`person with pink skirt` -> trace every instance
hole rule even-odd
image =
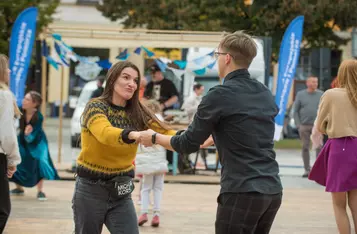
[[[357,234],[357,60],[344,60],[339,67],[337,79],[337,87],[326,91],[321,98],[318,111],[311,138],[315,148],[322,145],[322,134],[328,135],[328,140],[321,151],[309,175],[309,179],[317,182],[317,183],[326,187],[326,192],[331,192],[334,212],[337,225],[340,234],[351,234],[351,227],[347,211],[347,203],[351,211],[354,225]]]

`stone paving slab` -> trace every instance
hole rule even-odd
[[[140,228],[140,234],[158,233],[161,234],[186,234],[190,233],[201,234],[213,234],[216,206],[216,199],[220,186],[213,185],[165,184],[162,206],[161,219],[161,226],[157,229],[147,226]],[[35,200],[36,192],[35,188],[27,189],[24,197],[12,197],[12,211],[5,234],[55,234],[59,233],[68,234],[73,232],[73,226],[71,205],[71,201],[74,185],[74,181],[46,181],[44,189],[50,200],[43,202]],[[284,192],[284,200],[273,227],[271,233],[285,234],[335,234],[337,231],[334,219],[330,195],[324,192],[323,188],[311,185],[311,188],[291,188],[287,187]],[[136,202],[138,198],[138,189],[135,189],[133,197]],[[104,227],[103,233],[109,233]],[[138,205],[136,210],[140,211]]]

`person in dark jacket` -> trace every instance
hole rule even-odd
[[[141,133],[140,141],[145,146],[157,144],[180,153],[191,153],[197,151],[200,147],[206,147],[214,142],[217,148],[221,165],[221,191],[217,199],[218,205],[215,226],[215,234],[224,234],[249,233],[264,234],[269,233],[274,220],[282,201],[282,187],[279,175],[279,168],[274,150],[274,144],[273,140],[275,127],[274,119],[278,112],[277,106],[270,90],[258,81],[251,78],[248,69],[257,52],[257,46],[252,37],[241,32],[237,32],[228,35],[222,39],[215,54],[217,59],[220,78],[224,78],[224,84],[213,87],[202,100],[192,123],[180,136],[165,136],[150,130]],[[208,138],[212,134],[213,138]]]

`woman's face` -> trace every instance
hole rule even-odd
[[[34,109],[36,108],[36,104],[33,100],[30,94],[28,92],[28,95],[27,93],[22,101],[22,108],[25,110]]]
[[[138,86],[139,77],[138,76],[138,72],[132,68],[128,67],[123,69],[121,73],[117,79],[114,84],[114,95],[125,100],[126,101],[132,98],[135,91],[137,90]]]

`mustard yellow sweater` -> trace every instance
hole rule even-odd
[[[130,171],[134,169],[133,162],[135,158],[138,146],[135,142],[129,140],[128,137],[129,130],[134,128],[131,122],[127,117],[125,108],[113,105],[97,99],[93,99],[88,103],[83,114],[82,121],[81,139],[82,149],[77,161],[78,165],[77,173],[81,176],[83,172],[99,176],[110,177],[121,173]],[[170,130],[166,131],[158,127],[158,124],[152,124],[151,128],[156,131],[166,135],[175,135],[176,131]]]

